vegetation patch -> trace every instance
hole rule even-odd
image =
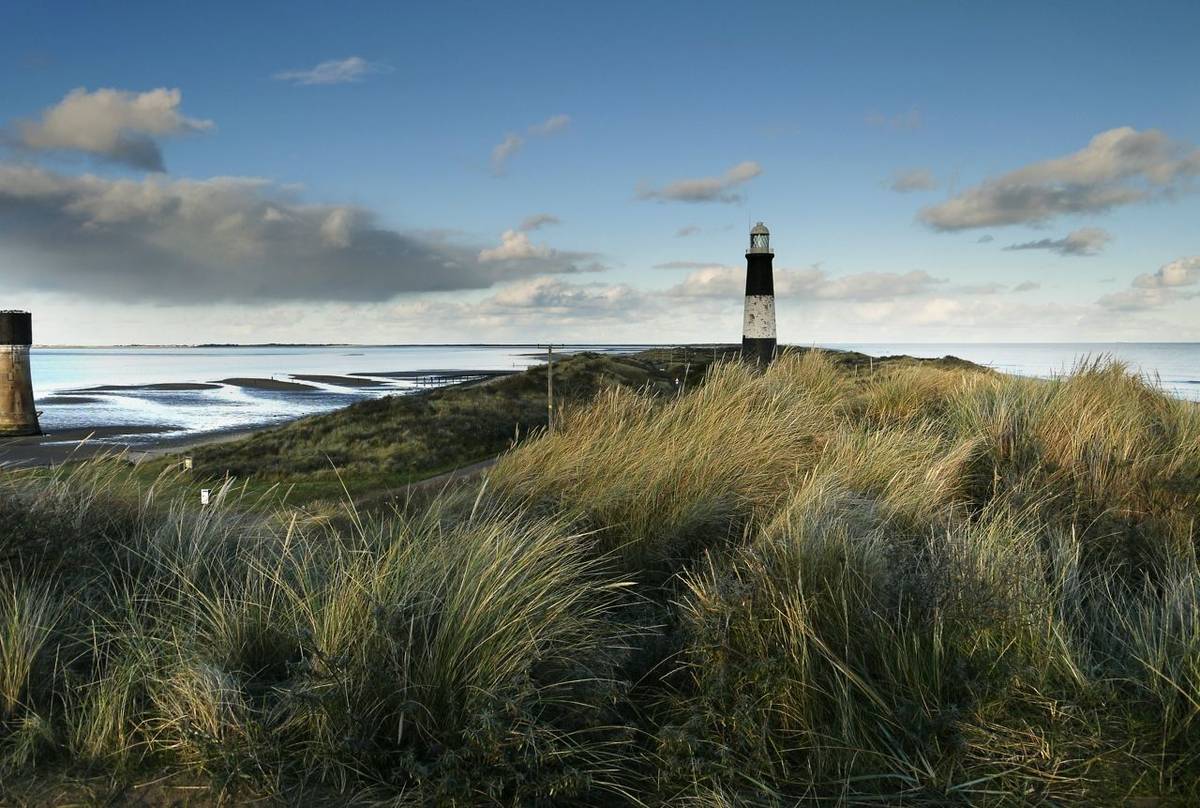
[[[578,356],[562,365],[589,369],[551,434],[533,427],[475,487],[368,513],[347,499],[337,514],[270,506],[225,483],[207,509],[175,496],[172,478],[149,481],[103,460],[53,473],[5,472],[0,489],[0,801],[45,801],[45,782],[105,783],[106,800],[157,777],[204,787],[211,799],[351,804],[930,805],[1194,804],[1200,797],[1200,575],[1194,530],[1200,511],[1200,407],[1167,397],[1118,365],[1097,360],[1058,380],[1017,379],[961,365],[796,350],[763,372],[738,364],[645,355],[614,368],[611,359]],[[501,397],[545,406],[537,371],[490,385],[359,406],[340,414],[346,444],[368,446],[369,423],[423,406],[447,424],[468,398],[502,410]],[[270,476],[288,436],[329,447],[338,415],[263,435],[250,474]],[[345,477],[417,449],[383,443],[349,462]],[[248,441],[221,463],[254,456]]]

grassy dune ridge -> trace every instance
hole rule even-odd
[[[704,382],[681,394],[610,388],[564,412],[560,428],[509,450],[479,488],[381,514],[346,508],[334,518],[239,499],[231,483],[204,512],[103,462],[45,475],[8,473],[0,478],[0,776],[24,800],[52,775],[94,795],[164,772],[209,786],[208,795],[354,804],[532,804],[764,805],[877,803],[918,805],[1119,804],[1138,796],[1184,805],[1200,800],[1200,573],[1195,550],[1200,501],[1200,407],[1166,397],[1118,365],[1097,360],[1054,382],[1014,378],[970,368],[898,362],[866,367],[812,350],[782,357],[765,374],[732,362],[707,368]]]
[[[294,488],[292,500],[341,498],[347,486],[353,495],[381,491],[492,457],[547,423],[546,380],[544,367],[479,383],[456,385],[412,395],[395,395],[360,402],[335,412],[314,416],[255,434],[247,439],[198,447],[194,452],[197,474],[219,477],[225,475]],[[562,358],[555,362],[555,394],[562,403],[586,401],[606,387],[615,385],[660,392],[673,390],[673,378],[686,369],[698,379],[705,363],[694,369],[686,363],[656,362],[641,356],[603,356],[591,353]]]

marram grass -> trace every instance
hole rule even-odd
[[[1018,379],[979,370],[892,364],[861,373],[815,350],[784,357],[763,374],[733,363],[712,368],[703,384],[677,396],[614,390],[566,413],[557,428],[507,453],[478,492],[388,514],[315,517],[243,500],[231,483],[205,511],[170,497],[168,481],[141,489],[110,462],[49,476],[8,472],[0,480],[0,779],[19,801],[40,778],[105,778],[118,784],[175,774],[228,796],[344,804],[943,805],[1119,805],[1138,797],[1187,806],[1200,797],[1200,573],[1195,546],[1200,503],[1200,407],[1170,398],[1116,364],[1094,361],[1057,380]]]

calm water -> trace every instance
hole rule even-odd
[[[516,370],[541,361],[534,346],[501,346],[468,346],[203,348],[34,348],[31,359],[35,390],[45,431],[108,426],[153,426],[172,434],[203,433],[279,422],[340,407],[363,398],[412,391],[412,382],[379,377],[387,386],[365,389],[322,384],[312,393],[264,391],[227,385],[205,391],[149,390],[90,391],[97,386],[220,381],[232,377],[288,379],[291,374],[348,375],[424,370]],[[1011,373],[1046,377],[1065,372],[1088,356],[1109,356],[1127,363],[1132,370],[1156,379],[1168,393],[1200,401],[1200,343],[965,344],[831,343],[824,347],[851,349],[874,355],[906,354],[931,358],[950,354]],[[646,346],[575,346],[576,350],[628,351]],[[125,436],[121,441],[137,443],[140,438]]]

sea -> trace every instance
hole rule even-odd
[[[31,352],[32,376],[43,430],[49,433],[105,428],[110,432],[102,439],[132,444],[162,439],[195,436],[265,426],[335,409],[365,398],[409,393],[419,388],[416,380],[395,377],[397,372],[428,372],[520,370],[545,360],[544,347],[516,345],[478,345],[201,347],[34,347]],[[875,356],[902,354],[923,357],[956,356],[1012,374],[1046,377],[1062,374],[1092,357],[1117,359],[1173,396],[1200,401],[1200,343],[828,343],[820,347],[860,351]],[[261,389],[219,383],[228,378],[254,378],[293,381],[295,375],[315,375],[367,381],[375,386],[335,380],[305,381],[311,391]],[[573,345],[555,349],[565,353],[587,350],[616,353],[640,350],[648,345]],[[178,389],[190,383],[201,389]]]

